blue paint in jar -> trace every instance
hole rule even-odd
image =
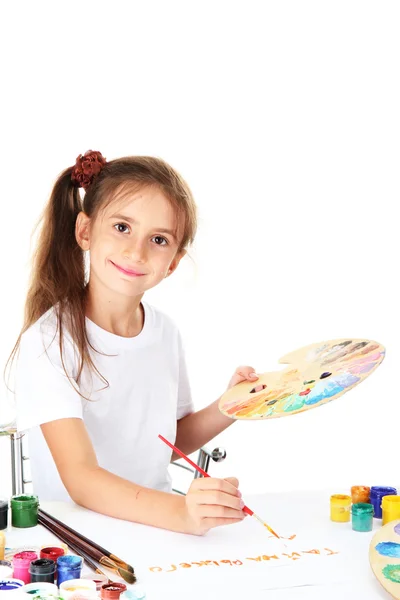
[[[374,508],[374,517],[381,519],[382,517],[382,509],[381,505],[382,501],[382,497],[388,495],[397,495],[397,489],[393,487],[373,486],[370,491],[370,501]]]
[[[57,583],[58,587],[65,581],[73,579],[78,579],[81,577],[82,563],[83,562],[81,557],[74,555],[66,555],[58,557],[57,562]]]

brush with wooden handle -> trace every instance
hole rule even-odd
[[[38,517],[38,521],[58,537],[63,538],[62,541],[71,547],[73,546],[85,554],[87,558],[95,560],[104,567],[113,571],[120,575],[127,583],[132,584],[137,580],[134,573],[115,563],[114,560],[104,555],[104,553],[98,550],[98,545],[77,532],[71,533],[70,528],[41,509],[39,509]]]
[[[87,542],[91,546],[99,551],[103,556],[108,558],[112,560],[115,564],[128,571],[134,573],[133,567],[95,542],[86,537],[82,534],[78,532],[47,512],[40,508],[38,512],[51,519],[56,523],[61,526],[70,533],[76,536],[83,542]]]
[[[108,576],[104,572],[99,569],[97,565],[93,563],[83,551],[79,548],[66,539],[62,534],[57,531],[57,534],[49,524],[49,523],[39,516],[38,518],[38,522],[49,531],[55,535],[59,540],[67,545],[73,553],[81,557],[86,565],[92,570],[96,573],[100,574],[108,578]]]

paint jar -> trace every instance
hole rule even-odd
[[[48,582],[36,581],[37,582],[32,582],[24,586],[21,590],[29,594],[33,597],[42,596],[59,596],[59,591],[57,585]]]
[[[60,594],[64,600],[70,600],[73,594],[79,593],[86,594],[91,592],[95,594],[96,592],[96,585],[94,581],[90,579],[80,578],[73,578],[75,579],[65,580],[60,584],[59,582]]]
[[[100,596],[102,600],[119,600],[121,594],[127,590],[127,586],[122,583],[113,582],[113,583],[104,584],[101,588],[100,592]]]
[[[9,561],[4,560],[0,560],[0,579],[2,580],[7,579],[12,577],[13,573],[12,563]]]
[[[99,592],[101,589],[102,585],[103,585],[109,582],[109,578],[105,575],[98,574],[94,575],[86,575],[81,578],[90,580],[94,582],[96,586],[96,590]]]
[[[121,600],[145,600],[146,596],[145,590],[142,586],[135,584],[131,589],[127,590],[121,594],[120,599]]]
[[[4,560],[5,549],[6,539],[5,535],[1,530],[0,533],[0,560]]]
[[[396,495],[388,495],[382,497],[381,507],[382,509],[382,526],[389,522],[400,519],[400,496]]]
[[[3,530],[7,528],[8,524],[8,514],[9,504],[7,499],[5,498],[0,497],[0,530]]]
[[[393,495],[397,495],[397,491],[395,487],[371,486],[370,499],[371,503],[374,507],[374,518],[382,518],[382,508],[381,505],[383,496]]]
[[[55,546],[44,547],[40,549],[40,557],[41,559],[45,559],[52,560],[56,562],[58,558],[58,557],[62,556],[66,553],[65,552],[64,548]]]
[[[370,487],[366,486],[355,486],[351,487],[351,492],[352,502],[353,504],[362,503],[369,503],[370,501]]]
[[[25,528],[32,527],[38,525],[38,511],[39,503],[38,496],[34,495],[16,495],[11,498],[12,527]]]
[[[53,584],[55,579],[56,567],[56,562],[51,559],[44,559],[40,558],[36,560],[31,562],[30,567],[31,582],[47,582]]]
[[[351,497],[347,495],[336,494],[331,496],[330,501],[330,516],[332,521],[337,522],[350,522],[350,517]]]
[[[24,581],[21,580],[16,578],[8,578],[0,581],[0,592],[9,591],[14,591],[16,590],[21,591],[24,585]]]
[[[373,506],[369,503],[357,503],[352,505],[351,511],[352,515],[352,530],[359,532],[367,532],[372,531],[373,523],[373,518],[374,510]]]
[[[81,590],[72,593],[68,600],[99,600],[99,596],[97,591],[93,590]],[[64,598],[61,600],[65,600]]]
[[[81,575],[82,565],[83,562],[82,557],[75,555],[66,555],[60,556],[57,560],[57,581],[59,588],[61,585],[64,581],[69,581],[75,579],[80,579]]]
[[[18,553],[13,556],[13,561],[14,577],[21,580],[26,584],[30,583],[31,579],[29,570],[31,562],[38,559],[37,553],[30,551],[23,551]]]
[[[25,600],[64,600],[59,596],[59,592],[57,588],[57,593],[50,593],[46,591],[40,591],[36,594],[37,593],[26,593],[26,597]]]

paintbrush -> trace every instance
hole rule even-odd
[[[56,523],[49,517],[40,514],[40,508],[38,518],[40,524],[41,524],[58,537],[72,549],[74,550],[78,549],[81,556],[87,559],[92,558],[97,561],[105,567],[115,572],[128,583],[131,584],[135,583],[136,579],[135,575],[131,572],[118,566],[110,559],[101,555],[101,554],[96,548],[92,548],[89,543],[87,543],[81,540],[74,534],[72,534],[65,530],[63,526]],[[90,567],[98,570],[92,562]]]
[[[84,552],[87,557],[95,560],[105,567],[117,573],[129,584],[133,584],[136,580],[132,567],[128,565],[131,570],[124,568],[121,564],[127,564],[122,561],[118,564],[111,558],[105,555],[105,550],[84,536],[53,517],[41,509],[38,510],[38,519],[42,526],[46,524],[48,529],[54,533],[58,537],[62,536],[64,542],[77,548]],[[110,552],[110,556],[114,556]]]
[[[106,574],[98,568],[98,566],[93,563],[82,550],[73,544],[57,531],[57,534],[52,528],[47,521],[45,521],[42,517],[38,516],[39,523],[59,539],[60,541],[65,543],[73,552],[75,554],[81,557],[87,566],[95,572],[99,574],[103,575],[108,578]]]
[[[78,537],[80,541],[84,542],[96,549],[101,553],[103,557],[111,559],[116,565],[130,572],[134,573],[133,567],[104,548],[98,544],[83,535],[48,513],[42,509],[39,509],[39,513],[51,519],[55,523],[61,526],[68,532]],[[102,563],[100,560],[98,562]]]
[[[194,468],[205,477],[210,477],[210,475],[195,463],[187,456],[175,446],[172,444],[161,435],[157,436],[172,449],[177,454],[185,460]],[[266,523],[253,511],[248,507],[244,506],[242,510],[247,514],[254,517],[258,521],[265,527],[278,539],[281,537]]]

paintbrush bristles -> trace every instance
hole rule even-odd
[[[268,531],[278,539],[280,539],[280,536],[264,521],[255,513],[253,511],[253,516],[265,527],[269,530]]]
[[[134,570],[132,566],[125,562],[120,559],[114,555],[110,553],[109,558],[116,564],[120,567],[132,573],[134,573]]]

